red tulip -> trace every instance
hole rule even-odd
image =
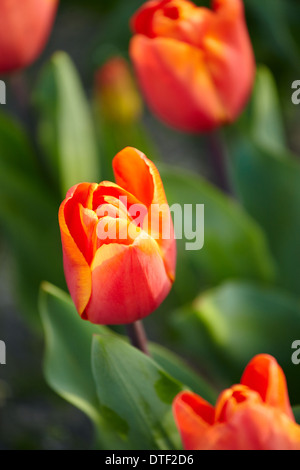
[[[140,85],[150,108],[162,121],[179,130],[190,132],[207,131],[235,120],[243,109],[250,95],[255,75],[255,61],[246,25],[242,0],[213,0],[213,10],[196,6],[188,0],[150,0],[143,5],[132,18],[131,24],[134,34],[130,46],[130,53]]]
[[[226,390],[220,395],[215,408],[196,394],[189,392],[184,392],[176,397],[173,406],[176,421],[182,437],[183,445],[186,450],[300,450],[300,426],[296,424],[290,404],[284,373],[274,358],[268,355],[257,355],[248,365],[241,379],[241,383]]]
[[[176,248],[172,220],[160,176],[155,166],[144,154],[133,148],[126,148],[114,157],[113,166],[117,185],[107,181],[99,184],[81,183],[70,189],[59,210],[59,220],[61,232],[65,275],[69,290],[78,311],[82,318],[97,324],[127,324],[138,320],[148,315],[158,307],[170,291],[175,276]],[[154,216],[159,206],[161,210],[157,225]]]
[[[12,72],[30,65],[39,55],[43,49],[48,38],[54,19],[58,4],[58,0],[1,0],[0,5],[0,73]]]

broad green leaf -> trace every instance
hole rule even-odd
[[[131,388],[133,381],[145,376],[145,384],[141,387],[139,401],[149,400],[149,406],[158,406],[158,411],[166,415],[166,430],[159,423],[153,431],[155,442],[173,444],[173,433],[177,436],[170,413],[171,407],[166,405],[165,401],[170,400],[180,389],[180,385],[163,371],[159,366],[122,340],[108,328],[86,322],[80,318],[69,295],[49,283],[43,283],[40,295],[40,309],[45,335],[44,372],[48,385],[67,401],[81,410],[94,422],[100,447],[107,449],[121,449],[134,448],[135,444],[134,440],[127,441],[122,433],[123,425],[127,428],[118,416],[118,407],[109,406],[104,399],[99,402],[98,398],[103,396],[111,385],[110,378],[107,374],[105,367],[99,367],[97,353],[93,360],[94,374],[92,370],[91,351],[93,337],[97,334],[116,342],[116,350],[109,352],[106,358],[114,369],[116,355],[120,352],[119,343],[121,343],[121,353],[122,357],[111,374],[119,375],[121,366],[123,376],[115,387],[116,392],[120,394],[119,403],[123,403],[128,399],[126,387],[120,389],[119,384],[124,378]],[[144,394],[144,390],[150,385],[150,379],[158,380],[150,386],[157,387]],[[157,411],[151,408],[154,421]],[[140,435],[143,440],[148,431]],[[103,390],[98,388],[103,380]],[[125,343],[125,353],[122,347]],[[151,416],[147,418],[152,423]],[[170,420],[170,430],[167,428]],[[140,375],[133,377],[135,373]],[[153,398],[149,395],[153,392]],[[137,368],[143,367],[142,371]]]
[[[153,343],[149,343],[149,349],[152,357],[155,361],[158,364],[170,375],[177,380],[209,402],[214,405],[217,398],[217,392],[209,382],[202,375],[201,364],[198,364],[199,370],[196,372],[193,367],[179,357],[174,353],[163,347]]]
[[[299,235],[300,231],[300,164],[296,158],[292,159],[287,155],[280,158],[275,154],[254,144],[248,140],[234,140],[232,147],[232,174],[237,193],[246,210],[264,230],[267,236],[270,248],[279,268],[279,280],[282,286],[296,294],[300,295],[300,265],[297,261],[300,257]]]
[[[131,449],[143,449],[147,450],[162,449],[180,449],[179,437],[172,413],[172,402],[176,395],[183,389],[182,385],[170,376],[151,359],[116,336],[107,335],[95,336],[93,340],[92,359],[93,371],[102,413],[104,413],[113,430],[118,434]]]
[[[278,151],[286,149],[287,146],[283,121],[281,108],[279,98],[275,81],[269,69],[264,66],[260,66],[257,71],[255,87],[252,96],[252,131],[254,139],[261,145],[271,150]]]
[[[69,56],[63,52],[57,52],[43,69],[34,94],[34,102],[39,115],[38,126],[38,137],[49,167],[51,168],[54,180],[59,179],[62,195],[72,186],[80,182],[100,182],[100,177],[98,153],[95,130],[89,106],[77,72]]]
[[[38,160],[26,134],[22,127],[7,116],[0,115],[0,221],[1,233],[15,258],[18,283],[21,292],[20,307],[34,327],[39,320],[37,306],[37,297],[40,284],[44,278],[59,285],[64,285],[59,229],[57,219],[59,203],[58,195],[38,166]]]
[[[40,311],[43,323],[46,347],[45,351],[44,366],[45,375],[48,383],[56,392],[68,401],[86,413],[89,417],[95,421],[99,418],[98,401],[90,363],[90,353],[93,334],[107,331],[102,327],[93,325],[80,318],[70,297],[59,289],[47,283],[43,283],[40,298]]]
[[[112,332],[107,328],[86,322],[80,318],[69,295],[49,283],[43,283],[41,290],[39,306],[45,334],[44,374],[49,386],[67,401],[81,410],[92,420],[95,426],[95,432],[96,446],[105,449],[120,448],[120,441],[115,433],[111,433],[99,405],[96,388],[93,377],[91,365],[91,354],[92,338],[95,333],[107,334]]]
[[[189,352],[195,361],[199,361],[199,365],[205,365],[209,374],[219,381],[220,389],[239,382],[242,373],[247,364],[256,354],[265,353],[270,354],[276,358],[286,374],[290,396],[293,404],[299,404],[299,371],[291,359],[293,352],[291,348],[293,342],[300,337],[300,303],[286,293],[274,288],[265,288],[256,284],[238,283],[228,283],[218,288],[204,293],[189,307],[179,310],[174,316],[173,325],[178,336],[178,343]]]
[[[169,166],[159,167],[169,205],[178,205],[182,208],[184,224],[177,223],[174,215],[175,232],[179,232],[177,228],[182,229],[182,239],[177,239],[178,255],[178,264],[177,275],[173,290],[181,303],[191,300],[202,290],[209,286],[213,286],[228,278],[258,280],[264,282],[274,281],[275,275],[275,268],[263,233],[260,228],[235,201],[223,194],[212,185],[203,179],[192,174]],[[200,240],[203,227],[201,218],[196,222],[196,204],[204,204],[204,248],[193,251],[188,249],[187,243],[194,240],[187,240],[189,235],[182,225],[186,224],[192,231],[196,230],[197,236]],[[192,215],[183,209],[185,204],[190,205],[193,209]]]

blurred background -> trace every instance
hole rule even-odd
[[[55,73],[77,74],[72,86],[76,88],[78,78],[84,90],[84,99],[89,105],[94,117],[93,130],[97,136],[96,153],[103,155],[100,172],[101,180],[110,178],[110,161],[116,152],[126,145],[137,145],[155,160],[190,170],[214,183],[214,174],[208,160],[205,138],[184,135],[171,130],[155,119],[144,104],[137,108],[138,124],[116,122],[113,131],[99,102],[96,86],[96,72],[111,56],[121,56],[128,61],[128,46],[130,38],[129,19],[142,2],[138,0],[84,0],[61,0],[54,26],[47,45],[39,59],[23,73],[1,78],[7,83],[7,104],[0,107],[0,302],[0,339],[6,343],[7,365],[0,365],[0,449],[84,449],[93,447],[93,428],[87,417],[52,391],[43,378],[44,339],[37,311],[37,298],[40,281],[46,280],[66,290],[62,269],[60,241],[56,223],[58,206],[63,198],[62,186],[55,177],[52,165],[54,160],[47,156],[51,123],[46,116],[52,116],[57,97],[53,87]],[[246,17],[257,62],[268,68],[273,77],[287,148],[296,158],[300,153],[300,106],[291,104],[292,82],[300,78],[300,5],[298,0],[245,0]],[[30,217],[39,220],[39,229],[33,234],[23,221],[24,217],[30,226]],[[161,339],[154,325],[149,319],[148,330],[151,339]],[[31,161],[34,154],[38,155],[39,167]],[[67,98],[67,85],[59,91]],[[32,180],[26,179],[27,172],[37,176]],[[208,6],[209,2],[202,0],[194,3]],[[43,257],[51,258],[42,268]],[[69,55],[54,55],[59,50]],[[6,161],[3,155],[10,155]]]

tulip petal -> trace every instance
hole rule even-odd
[[[159,38],[151,39],[141,35],[137,35],[132,38],[130,45],[130,54],[135,67],[138,78],[148,103],[154,113],[163,121],[170,125],[183,131],[192,132],[207,131],[228,120],[228,114],[221,101],[206,64],[206,57],[202,50],[189,44],[168,38]]]
[[[146,316],[157,308],[169,292],[172,284],[166,274],[159,247],[155,241],[144,233],[131,245],[115,244],[101,245],[96,254],[92,266],[92,294],[83,316],[93,323],[106,324],[124,324],[133,322]]]
[[[116,155],[113,160],[113,167],[116,180],[119,185],[134,195],[144,204],[148,207],[152,204],[167,204],[167,201],[160,175],[155,165],[143,153],[136,149],[128,146]]]
[[[117,184],[119,185],[127,191],[131,193],[140,201],[148,207],[151,205],[154,195],[154,184],[153,177],[150,172],[150,163],[144,154],[138,150],[130,147],[127,147],[116,155],[113,160],[113,168]]]
[[[203,48],[203,41],[208,30],[209,30],[211,23],[214,19],[214,14],[210,9],[203,7],[198,7],[191,2],[180,0],[171,0],[170,4],[165,6],[158,15],[153,18],[153,30],[155,34],[155,37],[166,37],[175,39],[195,46],[199,48]]]
[[[223,450],[300,450],[300,427],[292,421],[278,409],[268,407],[264,405],[248,406],[240,406],[240,408],[231,418],[227,423],[226,428],[216,428],[215,439],[213,443],[213,448]]]
[[[265,403],[278,409],[279,409],[294,421],[294,416],[290,404],[287,387],[285,376],[281,368],[272,356],[262,354],[255,357],[252,360],[248,365],[245,370],[241,380],[241,384],[245,385],[259,393]]]
[[[175,277],[176,257],[176,245],[174,241],[174,231],[173,224],[162,181],[159,173],[155,165],[141,152],[134,148],[128,147],[117,154],[113,161],[113,167],[117,183],[123,188],[133,194],[144,204],[149,208],[148,217],[145,219],[143,227],[157,242],[161,249],[167,273],[171,280],[173,281]]]
[[[260,395],[257,391],[252,390],[247,386],[238,384],[240,385],[235,385],[229,389],[224,390],[220,395],[217,401],[215,409],[215,421],[220,423],[228,421],[236,412],[240,407],[242,403],[246,403],[248,407],[249,406],[262,403],[262,399]]]
[[[183,392],[177,396],[173,404],[173,408],[175,419],[183,441],[184,449],[189,450],[196,450],[209,428],[213,425],[215,412],[213,407],[207,402],[196,394],[189,392]]]
[[[152,27],[152,23],[153,17],[156,11],[164,4],[169,2],[171,0],[151,0],[140,7],[136,13],[131,19],[131,28],[135,33],[140,34],[144,34],[150,37],[156,37]]]
[[[65,220],[65,207],[68,201],[68,199],[61,204],[59,211],[59,221],[61,233],[63,256],[64,269],[66,280],[70,294],[72,298],[77,310],[80,315],[82,314],[90,298],[92,285],[91,272],[90,268],[85,258],[79,249],[70,232]]]
[[[240,18],[243,14],[244,9],[242,0],[213,0],[212,5],[213,10],[218,14],[222,14],[234,19],[235,20]]]
[[[256,70],[254,54],[245,21],[242,2],[239,0],[219,0],[215,2],[215,10],[214,21],[211,22],[210,29],[206,34],[204,45],[206,57],[206,63],[212,80],[218,92],[219,98],[223,105],[227,111],[229,121],[234,121],[244,107],[248,99],[251,92]]]
[[[98,220],[96,214],[93,214],[91,209],[92,205],[93,194],[97,186],[96,184],[82,183],[75,186],[68,191],[64,211],[65,222],[68,228],[69,232],[78,248],[85,258],[88,264],[90,264],[93,258],[93,244],[92,235],[96,224]]]
[[[140,204],[139,199],[135,197],[132,193],[124,189],[117,184],[109,182],[101,182],[93,193],[93,204],[92,202],[93,210],[96,212],[99,207],[100,206],[105,203],[110,203],[112,197],[115,202],[120,200],[120,208],[125,206],[126,208],[130,208],[131,205],[136,204]]]
[[[182,437],[184,449],[189,450],[300,450],[300,428],[278,409],[268,407],[263,404],[245,402],[237,408],[228,421],[221,423],[213,423],[214,413],[213,407],[196,395],[189,392],[184,392],[176,397],[173,406],[175,418]]]

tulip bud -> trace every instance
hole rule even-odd
[[[133,148],[126,148],[114,157],[113,167],[117,184],[105,182],[99,184],[81,183],[70,189],[59,210],[59,220],[61,233],[65,274],[68,287],[76,307],[82,318],[97,324],[125,324],[137,321],[148,315],[158,307],[170,291],[175,276],[176,246],[172,220],[160,176],[155,166],[144,154]],[[159,207],[158,217],[152,217],[156,212]]]
[[[197,395],[190,392],[183,392],[176,397],[173,404],[174,415],[186,450],[300,450],[300,426],[296,424],[289,401],[285,376],[282,370],[274,358],[268,355],[262,354],[253,358],[246,368],[240,383],[222,392],[214,407]]]
[[[109,60],[96,72],[95,81],[95,89],[97,102],[104,117],[109,121],[121,124],[128,124],[139,120],[142,115],[143,109],[143,104],[132,75],[129,65],[126,60],[120,57],[114,57]]]
[[[203,7],[198,7],[188,0],[150,0],[143,5],[132,18],[131,25],[134,35],[130,44],[130,53],[142,91],[149,106],[155,115],[168,125],[182,131],[191,132],[199,132],[208,131],[235,120],[243,110],[252,89],[255,73],[255,61],[246,25],[242,0],[213,0],[213,11]]]
[[[1,0],[0,5],[0,73],[6,73],[15,71],[31,65],[37,59],[44,47],[49,35],[54,19],[58,4],[58,0]]]

